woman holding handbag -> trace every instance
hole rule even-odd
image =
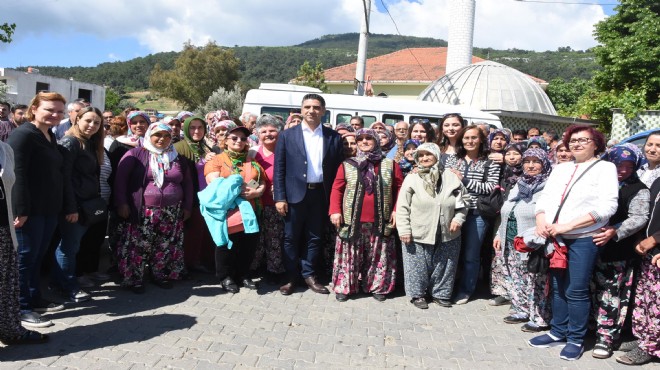
[[[55,252],[55,264],[52,270],[51,287],[59,291],[69,302],[81,302],[89,300],[91,296],[80,288],[76,275],[76,257],[80,248],[81,241],[88,228],[96,218],[95,214],[97,210],[107,216],[107,205],[100,195],[100,185],[99,181],[100,165],[104,160],[103,133],[102,124],[103,120],[101,111],[93,106],[81,109],[71,127],[59,143],[64,160],[63,170],[64,186],[64,202],[63,211],[65,215],[59,221],[60,232],[62,237]]]
[[[261,205],[260,198],[265,190],[265,177],[263,168],[255,161],[248,157],[248,138],[251,133],[245,126],[235,126],[227,131],[224,142],[218,144],[224,146],[224,151],[214,157],[205,165],[204,172],[208,184],[221,177],[225,179],[237,174],[244,178],[240,197],[249,201],[256,214],[260,213]],[[243,287],[253,290],[257,289],[257,285],[249,276],[250,266],[254,258],[256,247],[259,241],[259,233],[249,233],[238,225],[233,224],[231,211],[227,216],[227,221],[229,228],[229,243],[217,246],[215,250],[216,277],[221,280],[221,287],[231,293],[239,293],[239,288],[236,281],[240,282]],[[232,230],[236,226],[236,231]]]
[[[559,357],[566,360],[578,360],[584,351],[583,341],[586,333],[590,309],[590,298],[589,285],[599,249],[593,238],[615,213],[617,208],[618,192],[617,170],[614,164],[599,160],[598,156],[605,150],[605,140],[603,135],[590,126],[574,125],[568,128],[563,136],[575,158],[575,161],[560,164],[555,167],[536,205],[536,234],[546,238],[562,237],[568,250],[568,266],[566,270],[551,269],[551,277],[553,296],[551,328],[550,333],[532,338],[529,342],[530,346],[542,348],[559,345],[565,345]]]

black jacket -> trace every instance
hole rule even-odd
[[[64,214],[69,214],[77,212],[81,202],[99,197],[99,178],[100,170],[97,157],[90,141],[83,150],[81,142],[74,136],[64,136],[59,143],[63,157],[64,191],[64,201],[63,210]]]
[[[63,177],[62,172],[63,160],[54,135],[49,129],[50,143],[42,133],[33,123],[25,123],[12,131],[7,141],[14,151],[16,180],[12,192],[13,213],[15,217],[22,216],[56,216],[61,213],[63,202]]]

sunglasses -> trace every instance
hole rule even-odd
[[[244,138],[232,135],[233,136],[228,136],[228,139],[232,140],[234,142],[247,142],[248,140],[248,138]]]

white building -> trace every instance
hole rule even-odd
[[[36,70],[29,68],[26,72],[7,68],[0,68],[0,81],[8,86],[8,90],[6,94],[6,100],[12,104],[28,104],[37,93],[43,91],[48,91],[57,92],[63,95],[68,102],[82,98],[101,110],[105,109],[105,87],[103,86],[67,79],[52,77],[39,74]]]

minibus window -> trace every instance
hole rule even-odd
[[[336,124],[346,123],[350,123],[350,118],[351,120],[352,115],[346,114],[337,114],[336,120]]]
[[[415,121],[420,121],[422,122],[426,120],[428,122],[432,124],[437,124],[439,123],[439,119],[438,117],[420,116],[411,116],[410,118],[410,122],[408,123],[413,124],[418,122]]]
[[[403,115],[385,114],[383,114],[383,123],[394,126],[397,122],[403,121],[404,119]]]
[[[370,116],[364,115],[366,116],[360,116],[363,118],[364,122],[364,127],[370,127],[373,123],[377,121],[376,117],[374,116]]]

